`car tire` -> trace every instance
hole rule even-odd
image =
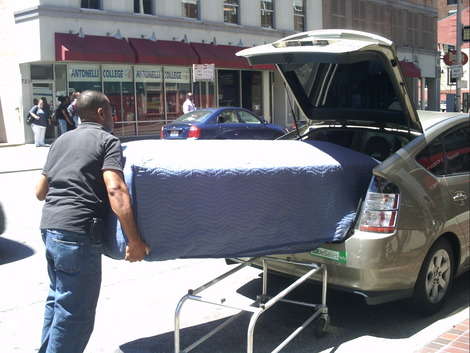
[[[440,310],[445,302],[452,288],[454,277],[454,256],[452,248],[448,240],[441,238],[430,249],[424,261],[415,286],[411,309],[416,312],[423,315],[430,315]]]

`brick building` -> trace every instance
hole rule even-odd
[[[457,16],[455,12],[451,12],[451,15],[444,17],[438,21],[438,44],[441,55],[441,59],[440,63],[441,67],[440,94],[440,98],[442,109],[453,107],[456,91],[456,82],[452,78],[450,72],[450,66],[444,62],[444,56],[447,52],[455,49],[456,45],[456,22]],[[461,106],[464,111],[468,111],[470,104],[470,93],[469,86],[470,66],[468,59],[470,56],[470,42],[462,42],[461,49],[463,60],[467,57],[467,61],[463,68],[463,75],[461,79]],[[467,7],[461,6],[461,18],[462,26],[470,26],[470,8],[467,0]],[[446,106],[450,103],[450,107]]]

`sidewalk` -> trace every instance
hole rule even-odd
[[[455,325],[450,329],[432,341],[427,344],[423,347],[414,353],[435,353],[439,352],[452,353],[466,353],[470,352],[469,320],[467,311],[467,318],[461,322]]]
[[[40,170],[42,169],[46,160],[49,149],[48,147],[37,147],[33,144],[27,144],[23,145],[6,145],[0,146],[0,174],[25,171]]]

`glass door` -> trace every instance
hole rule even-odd
[[[194,101],[197,108],[198,109],[211,107],[215,107],[215,82],[211,81],[200,81],[198,82],[194,82],[193,87],[193,91]]]
[[[27,109],[29,110],[34,104],[36,100],[43,99],[47,104],[51,116],[55,108],[56,102],[55,97],[54,81],[33,81],[32,83],[33,93],[33,97],[32,95],[33,100],[30,105]],[[46,140],[54,140],[57,136],[56,127],[52,125],[48,125],[46,132]]]

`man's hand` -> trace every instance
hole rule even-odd
[[[123,177],[122,172],[114,170],[105,170],[103,173],[103,178],[106,186],[111,207],[113,211],[117,216],[128,240],[128,244],[126,250],[125,260],[132,262],[137,261],[141,261],[145,256],[149,254],[150,249],[143,241],[138,230],[134,217],[129,193]]]
[[[150,253],[150,248],[143,242],[139,240],[137,241],[129,241],[128,245],[126,247],[126,251],[125,260],[129,261],[130,262],[140,261],[144,259],[144,257]]]

